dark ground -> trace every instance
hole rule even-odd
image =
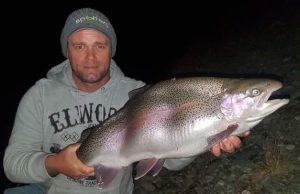
[[[10,17],[11,21],[7,22],[7,39],[6,50],[15,57],[7,57],[5,65],[8,78],[0,78],[6,89],[5,94],[1,95],[1,149],[0,156],[2,160],[12,126],[15,112],[19,101],[26,90],[38,79],[44,76],[49,68],[63,60],[59,46],[59,35],[65,18],[70,11],[81,5],[90,5],[101,10],[109,16],[116,29],[118,37],[118,51],[115,59],[127,75],[145,81],[149,83],[183,74],[202,75],[261,77],[273,77],[281,79],[284,83],[285,91],[291,95],[291,102],[286,106],[267,118],[252,131],[252,135],[244,141],[244,146],[236,153],[232,155],[225,154],[219,158],[212,157],[209,153],[201,155],[190,165],[181,171],[175,172],[164,170],[156,177],[144,177],[136,182],[135,194],[144,193],[239,193],[247,194],[260,193],[300,193],[300,84],[300,4],[297,0],[266,1],[231,1],[220,3],[216,1],[198,6],[188,5],[179,5],[175,8],[162,8],[158,3],[149,7],[145,2],[139,9],[100,5],[94,1],[87,1],[92,3],[81,3],[73,4],[66,8],[57,7],[48,3],[37,5],[40,9],[23,10]],[[7,180],[1,168],[0,177],[1,186],[0,193],[4,188],[15,185]],[[16,21],[23,21],[27,26],[20,35],[20,29],[14,25]],[[43,24],[34,20],[37,15],[43,19]],[[48,5],[53,11],[45,11]],[[142,23],[137,22],[142,19]]]

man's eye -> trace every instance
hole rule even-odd
[[[84,49],[84,45],[75,45],[75,49],[79,50],[83,50]]]
[[[96,48],[100,49],[104,49],[105,47],[105,46],[101,44],[96,46],[98,47]]]

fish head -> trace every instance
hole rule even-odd
[[[231,80],[224,84],[223,88],[224,92],[223,97],[221,101],[221,111],[227,121],[237,123],[242,123],[249,129],[255,126],[267,116],[271,114],[283,106],[289,103],[289,99],[287,98],[278,99],[270,98],[273,93],[278,90],[283,86],[281,82],[276,80],[270,79],[234,79],[236,80]]]

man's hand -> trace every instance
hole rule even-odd
[[[45,163],[46,168],[50,176],[55,176],[59,173],[61,173],[69,177],[76,179],[78,179],[94,175],[94,167],[89,167],[84,164],[77,158],[76,151],[79,148],[80,144],[73,144],[68,146],[55,155],[50,155],[46,158]]]
[[[222,155],[221,154],[222,149],[224,152],[233,153],[234,153],[237,148],[241,147],[242,143],[240,137],[236,136],[230,136],[218,144],[214,145],[211,150],[212,154],[218,157],[218,156]],[[240,136],[242,137],[246,137],[250,135],[250,131],[247,131]]]

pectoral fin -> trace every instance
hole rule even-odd
[[[217,134],[212,136],[207,139],[208,144],[208,148],[210,148],[224,139],[228,137],[237,129],[238,129],[239,125],[237,124],[231,124],[233,125],[229,125],[226,130],[223,131]]]

